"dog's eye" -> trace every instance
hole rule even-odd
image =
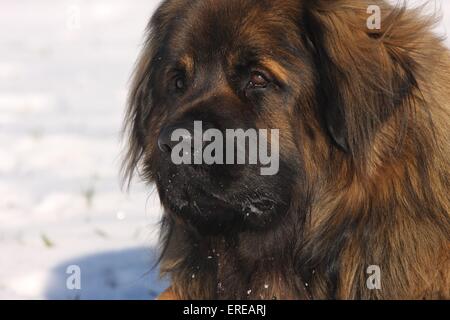
[[[184,77],[177,77],[174,82],[175,89],[179,91],[183,91],[185,88],[185,81]]]
[[[252,72],[250,76],[250,80],[247,85],[247,88],[252,89],[261,88],[265,88],[268,86],[269,82],[269,81],[266,75],[265,75],[261,72],[255,71],[253,72]]]

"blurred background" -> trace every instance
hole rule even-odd
[[[158,223],[161,213],[158,199],[152,188],[135,182],[128,193],[121,191],[119,173],[121,149],[120,133],[130,75],[143,40],[143,32],[150,16],[159,1],[150,0],[0,0],[0,299],[152,299],[165,288],[168,280],[158,278],[157,269],[152,269],[157,251]],[[437,10],[443,13],[444,21],[435,32],[445,35],[450,28],[450,0],[436,0]],[[71,287],[73,266],[79,267],[81,290]]]
[[[152,299],[164,286],[153,267],[160,209],[158,201],[150,188],[135,183],[128,193],[121,191],[119,174],[121,146],[120,133],[130,75],[143,40],[143,31],[158,1],[146,0],[70,0],[0,0],[0,299],[44,299],[48,298],[63,299]],[[66,285],[67,268],[72,265],[80,266],[81,273],[81,290],[69,290]]]

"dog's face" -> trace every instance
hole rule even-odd
[[[155,82],[153,108],[146,124],[151,135],[147,141],[150,147],[145,160],[156,182],[162,202],[169,212],[189,222],[197,228],[214,232],[238,226],[261,228],[276,221],[288,208],[295,179],[299,157],[294,140],[296,125],[292,118],[296,116],[294,108],[301,93],[306,92],[311,84],[305,71],[308,67],[292,46],[300,42],[295,33],[297,28],[288,17],[275,14],[273,5],[267,6],[258,1],[229,1],[211,2],[205,1],[203,6],[188,8],[175,19],[168,22],[170,30],[161,41],[154,73]],[[171,160],[171,144],[170,137],[174,129],[191,129],[194,121],[202,121],[203,128],[213,128],[225,133],[227,129],[280,129],[280,169],[273,175],[261,175],[260,166],[247,164],[175,165]]]
[[[156,183],[160,197],[168,215],[202,232],[225,232],[239,229],[262,229],[273,226],[289,210],[295,189],[297,200],[308,191],[306,156],[312,162],[314,152],[334,152],[344,154],[350,148],[339,94],[335,94],[333,76],[340,73],[330,68],[337,63],[322,46],[324,36],[314,21],[306,21],[305,9],[301,1],[228,0],[224,1],[205,0],[187,1],[172,0],[164,2],[152,19],[149,40],[137,68],[128,121],[131,122],[132,134],[129,164],[132,167],[142,160],[142,172],[147,180]],[[239,164],[174,164],[171,154],[175,146],[172,135],[176,129],[184,129],[190,139],[194,136],[193,127],[195,121],[202,121],[203,128],[216,129],[223,133],[228,129],[279,129],[279,168],[275,175],[261,175],[261,165]],[[361,113],[352,114],[347,110],[349,116],[357,120]],[[306,25],[314,31],[317,36],[311,37]]]

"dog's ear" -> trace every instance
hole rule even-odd
[[[123,184],[128,187],[131,181],[141,159],[144,153],[146,133],[145,124],[152,107],[152,77],[153,70],[152,66],[155,58],[155,54],[153,45],[152,34],[149,34],[150,38],[137,61],[133,75],[129,92],[127,109],[124,122],[123,133],[126,139],[125,143],[126,151],[123,158],[122,169]]]
[[[148,121],[153,109],[154,93],[157,91],[155,87],[161,83],[157,81],[157,66],[161,64],[162,56],[164,55],[163,46],[169,25],[176,13],[172,11],[172,1],[165,1],[155,12],[147,26],[144,45],[139,56],[135,66],[131,81],[128,98],[128,104],[123,127],[123,134],[126,139],[125,143],[126,151],[123,158],[122,171],[123,184],[129,186],[134,174],[138,167],[145,150],[148,130]]]
[[[318,76],[317,83],[317,96],[321,120],[330,137],[338,147],[356,157],[364,156],[378,128],[402,106],[417,84],[416,78],[418,71],[411,52],[417,52],[415,46],[420,45],[420,36],[426,34],[430,28],[430,21],[417,21],[418,15],[403,8],[394,8],[380,1],[380,29],[371,29],[368,23],[373,18],[368,1],[335,0],[337,1],[319,0],[306,2],[302,16],[302,26],[305,31],[305,38],[313,56]]]

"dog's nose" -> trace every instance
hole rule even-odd
[[[159,135],[158,140],[158,146],[161,151],[165,153],[170,153],[176,145],[182,141],[188,143],[193,140],[193,132],[189,129],[187,125],[175,125],[166,127],[162,129]],[[175,131],[177,131],[176,139],[173,141],[172,136]]]

